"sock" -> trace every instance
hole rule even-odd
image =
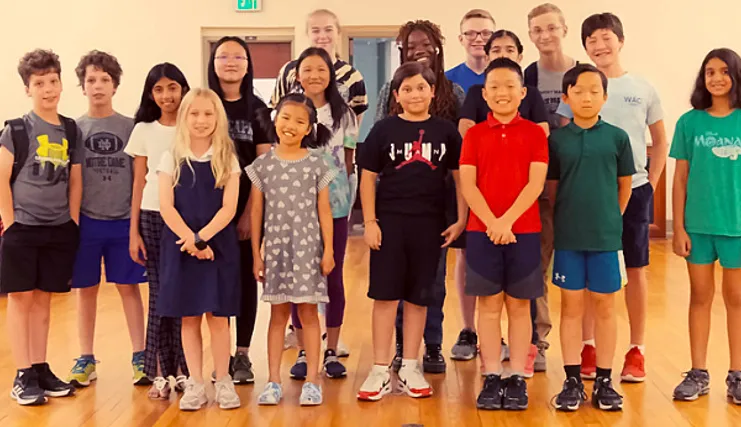
[[[581,378],[580,373],[581,369],[581,365],[565,365],[564,368],[566,375],[567,379],[569,378],[573,378],[577,379],[578,382],[581,382]]]
[[[697,370],[699,371],[707,374],[708,372],[708,370],[706,369],[698,369],[692,368],[693,370]],[[729,373],[731,372],[730,370]]]
[[[48,364],[45,362],[42,363],[32,364],[32,369],[37,372],[42,372],[48,369]]]
[[[93,354],[82,354],[80,357],[80,359],[95,362],[95,358]],[[134,353],[135,355],[137,354],[135,353]]]
[[[388,367],[389,366],[385,365],[374,364],[372,368],[371,373],[384,373],[388,372]]]
[[[611,378],[611,376],[612,368],[608,369],[597,367],[597,369],[596,374],[597,378]]]
[[[416,367],[418,363],[419,362],[415,359],[402,359],[402,364],[401,369],[412,369]]]
[[[590,345],[594,347],[596,347],[595,340],[593,339],[589,339],[591,340],[585,340],[583,341],[583,345]]]
[[[502,372],[502,368],[500,367],[501,368],[495,371],[489,370],[485,371],[485,376],[494,375],[501,377]]]
[[[140,357],[144,357],[145,353],[145,350],[141,350],[143,351],[133,352],[132,355],[132,359],[135,359]],[[94,359],[93,355],[90,355],[90,357]],[[84,354],[83,357],[85,357]]]
[[[645,355],[645,345],[643,345],[631,344],[629,350],[631,350],[634,348],[638,348],[638,349],[642,355]]]

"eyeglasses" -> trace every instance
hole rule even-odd
[[[229,60],[233,60],[237,62],[242,62],[247,60],[247,58],[248,57],[239,55],[235,56],[219,55],[221,56],[216,56],[215,59],[221,62],[228,62]]]
[[[559,31],[564,27],[561,26],[548,26],[545,30],[538,28],[535,29],[530,31],[533,35],[537,37],[542,35],[545,33],[552,34],[550,35],[554,34]]]
[[[475,40],[478,36],[481,36],[483,40],[487,41],[492,36],[493,32],[489,30],[478,31],[470,30],[465,32],[464,31],[463,35],[466,39],[471,41]]]

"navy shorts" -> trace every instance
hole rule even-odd
[[[101,281],[101,260],[105,263],[106,282],[118,284],[137,284],[146,282],[145,268],[132,260],[129,254],[129,240],[130,220],[100,220],[80,215],[80,242],[75,261],[72,282],[72,288],[86,288],[98,285]]]
[[[543,296],[544,292],[544,282],[541,268],[540,233],[516,234],[517,243],[506,245],[495,245],[488,237],[486,233],[470,231],[467,236],[466,261],[466,275],[465,294],[472,296],[492,296],[504,291],[508,295],[514,298],[530,300]]]
[[[560,288],[570,290],[588,290],[597,293],[608,294],[617,292],[621,287],[621,277],[617,251],[600,252],[592,251],[579,251],[555,250],[553,273],[553,283]]]
[[[651,220],[651,211],[653,192],[652,186],[648,183],[632,190],[632,194],[623,217],[623,233],[622,237],[624,257],[626,268],[639,268],[649,265],[649,227]]]

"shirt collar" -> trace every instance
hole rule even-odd
[[[575,124],[573,118],[571,120],[567,126],[571,131],[577,134],[580,134],[600,127],[605,123],[602,119],[600,115],[599,118],[597,122],[591,128],[587,129],[585,129]]]
[[[206,161],[210,160],[213,156],[213,145],[211,145],[205,153],[200,157],[196,157],[194,153],[189,148],[188,152],[188,156],[191,160],[200,161]]]
[[[492,112],[490,111],[487,116],[487,123],[490,128],[494,128],[509,125],[516,125],[520,123],[524,120],[521,116],[519,112],[516,115],[509,123],[502,123],[494,117]]]

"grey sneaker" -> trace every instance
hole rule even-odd
[[[300,406],[316,406],[321,404],[323,400],[322,391],[321,387],[315,384],[308,382],[304,383],[300,397]]]
[[[469,329],[462,329],[457,340],[451,351],[451,357],[453,360],[466,361],[470,360],[476,357],[478,351],[477,346],[477,333]]]
[[[731,398],[734,404],[741,405],[741,371],[729,371],[726,381],[727,387],[727,396]]]
[[[235,390],[234,383],[231,377],[227,375],[226,377],[214,383],[216,394],[215,399],[221,409],[234,409],[241,406],[241,402],[239,397]]]
[[[697,369],[693,369],[683,374],[685,379],[674,389],[673,396],[674,400],[687,401],[694,401],[700,396],[705,395],[709,393],[709,373]]]
[[[243,352],[237,352],[234,357],[231,364],[232,377],[235,384],[250,384],[254,383],[254,375],[251,362],[248,355]]]
[[[179,404],[180,410],[185,411],[195,411],[201,409],[208,401],[205,390],[204,384],[197,383],[191,378],[189,378],[186,383],[185,390]]]
[[[546,372],[546,358],[545,356],[546,348],[542,346],[538,346],[538,350],[535,358],[534,365],[534,372]]]

